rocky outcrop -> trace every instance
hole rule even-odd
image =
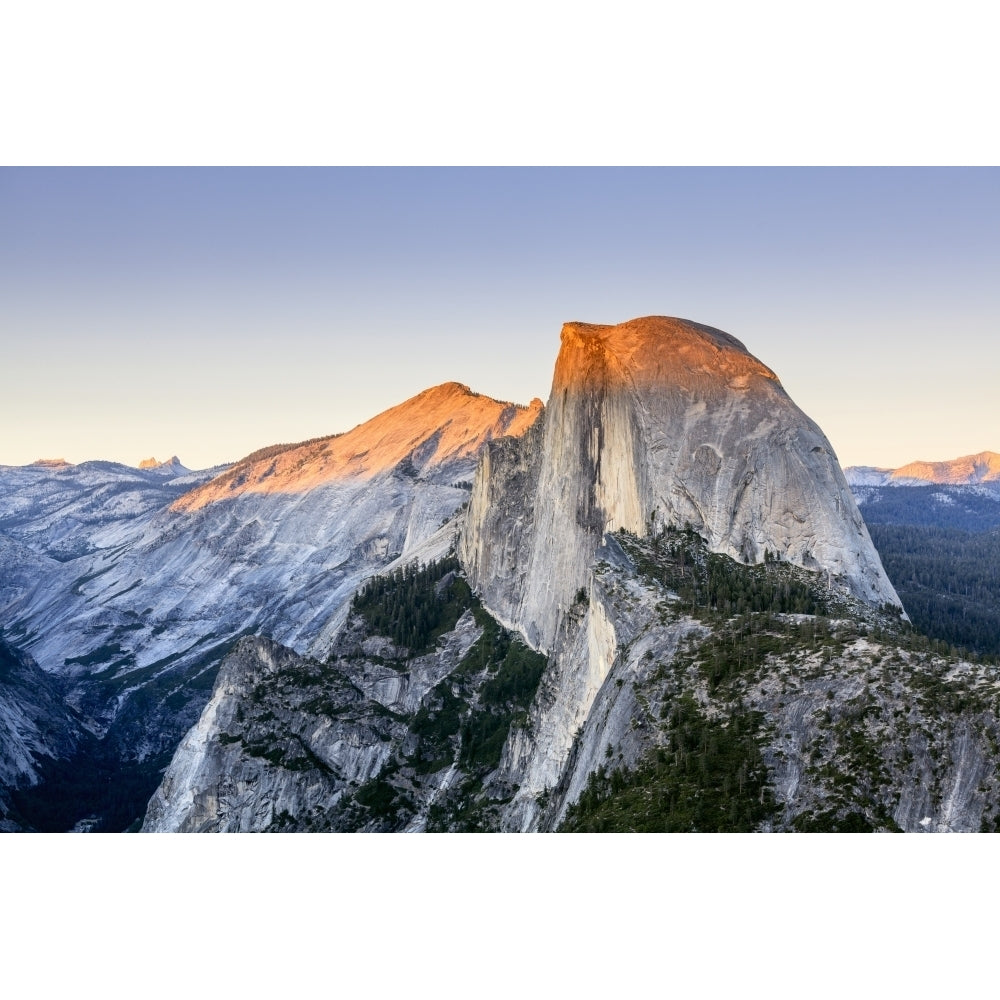
[[[369,703],[343,677],[302,660],[293,651],[263,638],[247,639],[225,660],[210,701],[195,727],[184,737],[147,811],[143,827],[145,832],[247,832],[268,829],[281,814],[304,816],[317,809],[327,812],[338,800],[350,782],[365,782],[379,771],[388,755],[392,736],[400,737],[390,718]],[[320,697],[326,709],[321,714],[302,709],[303,703]],[[321,690],[301,682],[311,671],[326,681]],[[272,694],[264,711],[253,711],[263,692]]]
[[[601,551],[608,553],[608,534],[623,528],[641,538],[688,525],[706,540],[709,549],[749,565],[773,558],[825,575],[827,584],[870,604],[900,606],[828,441],[786,394],[775,375],[730,334],[684,320],[650,317],[612,326],[566,323],[545,416],[526,436],[488,446],[480,462],[458,551],[472,584],[490,610],[550,656],[550,667],[532,710],[532,723],[505,755],[503,778],[519,789],[504,820],[514,829],[531,829],[538,823],[537,802],[562,781],[578,729],[587,725],[616,654],[630,632],[610,612],[593,573]]]
[[[361,617],[355,615],[339,637],[333,654],[327,664],[305,658],[267,639],[246,639],[225,659],[210,700],[196,726],[184,738],[147,809],[144,832],[246,832],[272,830],[425,829],[430,808],[465,771],[450,721],[455,712],[443,703],[454,698],[451,680],[484,633],[472,611],[466,609],[430,652],[417,655],[372,632]],[[490,671],[481,667],[473,679],[479,688],[489,681]],[[437,584],[439,593],[455,580],[454,571]],[[438,766],[426,766],[421,760],[442,756]],[[397,785],[390,785],[384,775],[393,773]]]
[[[178,477],[190,474],[191,470],[187,469],[176,455],[160,463],[155,457],[145,458],[139,462],[138,469],[145,471],[154,471],[162,475]]]
[[[876,604],[900,602],[884,571],[829,442],[786,394],[774,374],[727,333],[682,320],[651,317],[613,326],[566,323],[544,423],[535,434],[491,448],[481,461],[460,552],[475,587],[500,617],[517,625],[533,643],[549,649],[575,593],[587,584],[589,569],[604,532],[625,528],[641,536],[668,526],[689,525],[705,537],[711,549],[747,563],[761,562],[768,551],[785,561],[824,573],[862,599]]]

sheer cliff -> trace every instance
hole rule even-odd
[[[584,585],[603,532],[623,528],[642,536],[664,527],[689,525],[705,537],[711,549],[747,563],[762,562],[767,551],[788,562],[822,572],[860,598],[878,604],[900,602],[880,563],[831,446],[817,426],[790,400],[775,375],[729,334],[683,320],[650,316],[615,326],[566,323],[543,425],[520,442],[495,446],[483,457],[459,551],[472,581],[498,615],[522,628],[530,640],[548,649],[575,592]]]
[[[871,605],[900,607],[830,445],[818,427],[792,402],[774,374],[727,333],[684,320],[649,316],[612,327],[570,322],[563,327],[550,398],[542,420],[519,441],[501,441],[488,448],[481,459],[458,551],[470,581],[492,613],[550,656],[550,674],[533,708],[533,724],[506,755],[507,779],[519,788],[505,821],[516,828],[532,828],[538,821],[537,800],[560,781],[578,729],[586,724],[623,639],[614,614],[595,588],[595,558],[607,533],[624,529],[639,537],[654,537],[669,528],[691,527],[712,551],[749,565],[772,559],[821,574],[828,586]]]

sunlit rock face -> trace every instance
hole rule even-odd
[[[519,436],[534,422],[543,407],[539,399],[526,406],[498,401],[471,391],[467,386],[452,382],[431,388],[347,432],[293,446],[277,446],[255,453],[200,488],[189,492],[172,506],[176,512],[192,512],[219,501],[252,494],[303,493],[330,482],[346,480],[367,481],[401,466],[412,477],[426,478],[432,474],[439,482],[468,469],[463,468],[476,457],[486,442],[505,435]]]
[[[805,568],[823,571],[857,597],[876,604],[900,602],[886,576],[830,444],[816,425],[792,402],[775,375],[730,334],[684,320],[652,316],[613,326],[566,323],[544,423],[522,440],[491,447],[482,462],[460,551],[471,578],[500,616],[518,625],[533,642],[547,649],[554,640],[562,614],[588,578],[588,569],[604,532],[624,528],[641,536],[667,525],[693,527],[706,538],[711,549],[749,563],[763,561],[766,550]]]

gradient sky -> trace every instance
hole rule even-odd
[[[547,399],[563,321],[616,322],[651,313],[686,317],[730,332],[778,374],[791,397],[828,435],[843,464],[895,465],[1000,449],[1000,170],[863,168],[77,169],[0,169],[0,328],[4,390],[0,397],[0,464],[25,464],[41,457],[102,458],[129,463],[176,454],[192,469],[236,459],[259,447],[342,431],[432,385],[453,379],[504,400]]]

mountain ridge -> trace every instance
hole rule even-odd
[[[1000,454],[988,450],[952,459],[936,461],[917,460],[894,469],[870,466],[853,466],[843,469],[847,480],[853,486],[914,485],[974,485],[1000,482]]]
[[[332,480],[371,479],[409,460],[416,475],[428,475],[475,456],[484,443],[494,437],[522,434],[542,410],[540,399],[525,406],[493,400],[458,382],[447,382],[424,391],[347,431],[294,445],[263,449],[234,464],[223,474],[175,501],[171,510],[190,513],[221,499],[248,493],[304,492]]]

